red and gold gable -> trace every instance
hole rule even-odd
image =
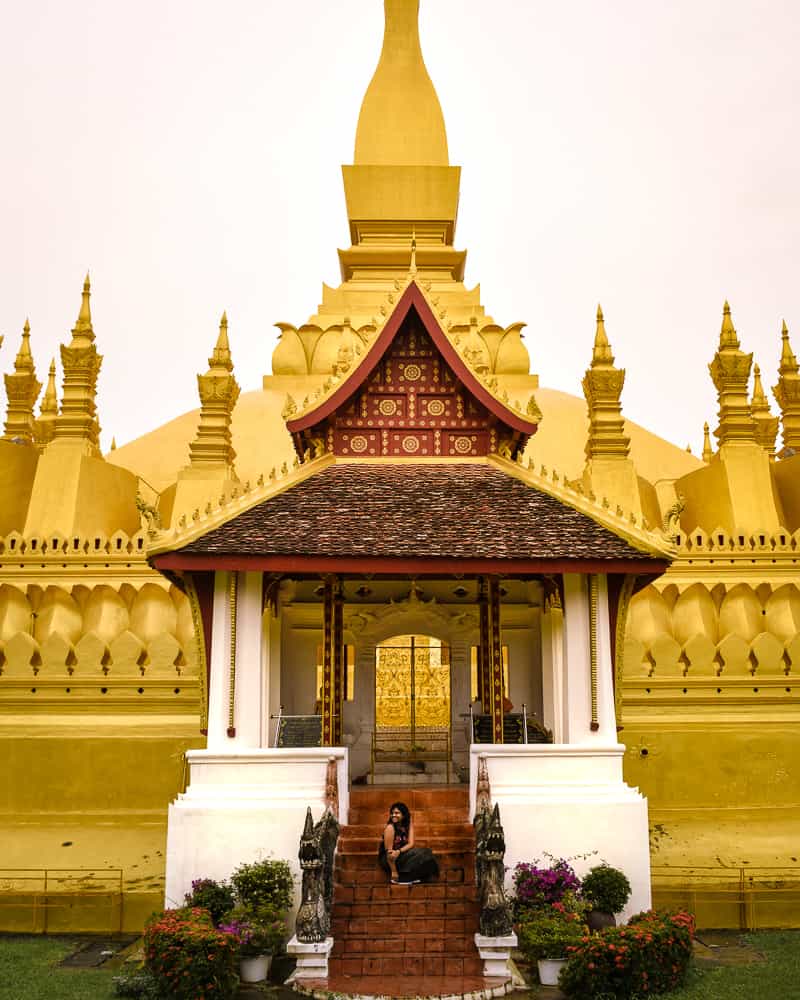
[[[329,453],[350,458],[469,458],[501,453],[513,459],[524,448],[535,425],[523,428],[513,426],[503,419],[503,407],[495,401],[494,411],[477,397],[456,373],[430,334],[417,309],[412,306],[405,314],[381,356],[361,381],[353,378],[351,389],[331,412],[320,412],[318,422],[305,418],[288,424],[299,454],[312,447],[318,453],[321,446]]]

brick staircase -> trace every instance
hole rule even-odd
[[[351,788],[349,823],[341,829],[336,862],[332,922],[335,942],[329,965],[331,982],[366,977],[425,977],[445,977],[451,981],[464,976],[479,982],[483,970],[474,941],[479,912],[474,881],[474,832],[468,814],[468,791],[462,786],[388,788],[371,786]],[[391,885],[377,862],[378,842],[386,821],[389,803],[400,799],[411,809],[417,844],[432,848],[440,863],[439,882],[419,885]]]

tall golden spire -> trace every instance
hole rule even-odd
[[[90,282],[88,272],[83,285],[81,306],[69,346],[62,345],[60,349],[63,372],[63,383],[61,411],[55,422],[54,444],[71,441],[83,442],[88,454],[99,456],[99,427],[96,408],[96,391],[97,379],[103,358],[97,353],[90,309]]]
[[[718,393],[719,411],[719,425],[714,433],[721,447],[731,443],[755,442],[755,424],[751,414],[748,396],[748,385],[753,356],[741,351],[737,334],[732,321],[730,306],[726,300],[723,309],[723,318],[718,349],[708,369]]]
[[[197,433],[190,446],[190,469],[211,474],[212,478],[235,478],[234,464],[235,452],[232,445],[230,428],[233,409],[238,398],[240,390],[233,374],[233,364],[229,345],[227,314],[223,312],[220,322],[218,337],[209,362],[209,369],[206,374],[197,376],[201,408]]]
[[[589,411],[589,432],[585,448],[587,459],[603,457],[628,458],[630,440],[624,433],[624,420],[621,409],[621,394],[624,384],[625,370],[614,367],[614,358],[606,333],[602,308],[598,305],[596,331],[590,368],[586,372],[582,384]]]
[[[404,165],[447,166],[449,162],[445,124],[439,100],[423,59],[420,43],[418,17],[420,0],[384,0],[385,24],[383,44],[379,62],[362,102],[356,134],[354,158],[354,165]]]
[[[41,389],[41,383],[37,380],[30,345],[30,326],[27,318],[23,328],[21,345],[15,359],[14,373],[5,375],[4,379],[7,397],[7,418],[5,424],[5,439],[31,445],[33,441],[34,417],[34,405]]]
[[[416,244],[415,264],[422,275],[462,282],[466,252],[454,250],[461,168],[449,166],[446,132],[441,106],[422,57],[419,34],[419,0],[385,0],[385,30],[380,59],[362,103],[357,126],[353,164],[342,168],[352,247],[338,251],[343,282],[395,282],[408,276],[408,247],[412,237]]]
[[[53,357],[50,364],[47,384],[40,408],[40,416],[35,422],[35,439],[37,444],[46,445],[52,440],[55,430],[55,424],[58,414],[58,404],[56,388],[56,371],[55,360]]]
[[[771,414],[768,400],[764,392],[761,380],[760,368],[757,363],[754,367],[754,385],[751,403],[751,413],[755,422],[755,436],[757,441],[767,452],[772,461],[775,457],[775,445],[779,423],[779,419]]]
[[[788,328],[784,320],[782,327],[782,348],[778,384],[773,387],[773,392],[781,410],[784,447],[800,453],[800,367],[790,345]]]

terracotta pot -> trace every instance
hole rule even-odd
[[[267,977],[272,959],[272,955],[260,955],[256,956],[240,957],[240,978],[243,983],[254,983],[263,982]]]
[[[586,922],[591,931],[601,931],[603,928],[616,926],[616,919],[614,914],[599,910],[592,910],[587,913]]]
[[[557,986],[560,972],[567,961],[566,957],[557,959],[541,959],[537,962],[539,978],[541,985],[546,986]]]

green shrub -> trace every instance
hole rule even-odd
[[[235,905],[235,901],[232,889],[226,882],[217,882],[212,879],[205,878],[193,880],[191,893],[185,895],[185,905],[190,908],[197,907],[207,909],[215,925],[219,924],[224,916],[232,910]]]
[[[283,913],[289,910],[292,904],[294,889],[293,879],[288,861],[267,859],[257,862],[241,865],[232,873],[231,880],[238,902],[252,911],[265,907],[276,913]]]
[[[580,944],[589,931],[578,914],[567,910],[559,903],[553,906],[526,910],[518,923],[518,945],[528,961],[534,964],[541,959],[554,959],[567,957],[569,947]]]
[[[236,939],[215,929],[207,911],[199,908],[176,910],[168,910],[152,918],[146,925],[144,939],[145,963],[161,994],[171,1000],[233,1000],[238,986],[237,966],[238,960],[238,943]]]
[[[648,911],[634,917],[627,926],[607,928],[592,936],[585,936],[582,941],[569,949],[569,961],[560,974],[559,986],[566,996],[578,1000],[626,1000],[675,989],[683,983],[691,959],[694,919],[688,912],[662,913]]]
[[[601,865],[593,867],[582,879],[582,891],[584,895],[595,909],[612,914],[619,913],[624,907],[631,895],[631,884],[623,872],[603,862]]]

